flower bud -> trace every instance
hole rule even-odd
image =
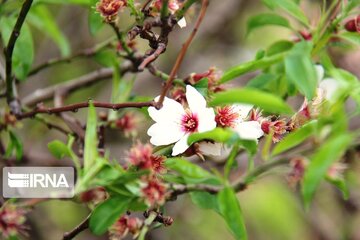
[[[160,206],[164,204],[166,199],[166,191],[167,189],[165,184],[158,179],[154,177],[147,177],[142,180],[142,184],[141,193],[146,203],[150,206]]]
[[[332,180],[341,180],[345,177],[343,175],[345,170],[347,169],[347,165],[343,163],[337,162],[333,164],[332,164],[328,170],[327,173],[327,177],[331,179]]]
[[[107,199],[108,195],[108,194],[105,189],[106,188],[100,187],[96,187],[80,194],[80,201],[84,203],[90,203],[90,202],[96,205],[102,202]]]
[[[352,19],[347,21],[344,26],[347,31],[352,32],[356,32],[360,33],[360,15]]]
[[[137,128],[139,119],[138,118],[133,112],[127,112],[120,118],[115,121],[115,124],[117,128],[121,129],[126,137],[135,137],[137,134]]]
[[[302,157],[296,157],[298,158],[293,158],[290,162],[291,169],[292,169],[290,173],[288,174],[287,179],[288,182],[291,187],[295,187],[302,179],[304,175],[305,170],[309,162],[308,161],[308,160]]]

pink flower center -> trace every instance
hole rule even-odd
[[[221,127],[235,127],[236,123],[236,121],[239,117],[239,114],[235,112],[233,108],[229,106],[224,106],[226,107],[218,108],[217,110],[217,114],[215,118],[215,120],[218,126]]]
[[[196,131],[197,131],[198,125],[199,125],[198,116],[195,114],[191,112],[186,112],[186,114],[182,116],[181,122],[182,130],[187,133],[192,133]]]

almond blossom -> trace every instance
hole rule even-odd
[[[229,128],[233,129],[237,133],[241,139],[248,140],[253,140],[257,141],[264,133],[261,128],[260,122],[252,120],[248,121],[248,116],[250,111],[253,107],[252,105],[242,104],[236,104],[238,105],[219,107],[216,111],[217,113],[215,119],[218,127]],[[215,156],[224,155],[228,154],[230,150],[223,144],[219,143],[203,142],[199,144],[199,150],[205,155],[211,155]]]
[[[156,146],[167,145],[175,143],[172,152],[172,156],[178,155],[186,151],[189,147],[187,141],[190,134],[197,132],[204,132],[212,130],[216,127],[215,116],[214,109],[206,107],[206,99],[193,87],[187,84],[186,89],[186,96],[188,107],[184,108],[180,103],[172,99],[165,97],[162,108],[158,110],[154,107],[149,107],[148,111],[150,116],[155,122],[148,130],[147,134],[151,137],[150,142]],[[158,96],[155,100],[159,100]]]

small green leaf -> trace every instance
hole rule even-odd
[[[305,95],[308,100],[310,100],[314,97],[315,93],[316,86],[318,85],[317,74],[313,62],[312,62],[310,53],[312,48],[311,44],[307,42],[300,42],[293,48],[285,59],[286,76],[287,76],[289,82],[295,84],[301,93]]]
[[[98,143],[97,134],[97,116],[95,108],[92,103],[93,102],[90,102],[88,110],[88,116],[87,121],[85,138],[84,155],[84,168],[85,172],[89,170],[91,168],[95,161],[98,155],[97,147]]]
[[[61,159],[65,157],[66,156],[70,156],[69,150],[67,146],[67,145],[62,142],[58,140],[54,140],[48,144],[48,148],[52,154],[54,156],[59,159]]]
[[[292,0],[262,0],[264,4],[268,6],[271,9],[280,8],[282,9],[305,25],[305,26],[309,26],[309,22],[301,8],[300,8],[298,4],[297,4]]]
[[[226,186],[223,190],[218,193],[218,201],[220,212],[226,222],[237,240],[245,240],[247,239],[247,235],[244,221],[241,209],[237,198],[235,193],[232,188]]]
[[[92,35],[95,35],[104,25],[104,21],[100,14],[92,7],[90,8],[89,9],[88,22],[89,26],[89,30]]]
[[[175,171],[181,174],[181,176],[190,178],[195,179],[201,179],[199,180],[210,178],[214,176],[209,172],[198,166],[182,158],[168,158],[165,162],[165,166],[171,170]]]
[[[274,25],[290,28],[290,25],[287,19],[279,15],[270,13],[264,13],[252,17],[248,20],[247,25],[247,34],[256,29],[267,25]]]
[[[8,132],[9,134],[9,142],[8,146],[6,150],[5,156],[10,158],[15,150],[15,156],[17,160],[21,160],[23,156],[23,145],[21,141],[14,132],[9,130]]]
[[[272,156],[274,156],[284,152],[298,145],[314,134],[316,128],[317,122],[318,121],[312,121],[303,126],[299,129],[289,134],[280,141],[274,148],[272,152]]]
[[[346,149],[352,140],[352,136],[348,134],[341,134],[331,138],[322,145],[314,155],[311,159],[311,161],[305,173],[303,181],[302,190],[302,194],[304,202],[306,208],[308,208],[315,192],[322,179],[325,177],[328,170],[332,163],[339,159],[343,154]]]
[[[266,68],[278,62],[282,61],[286,54],[282,53],[280,54],[274,55],[270,57],[267,57],[257,60],[250,61],[233,67],[226,71],[224,73],[222,77],[219,81],[220,83],[224,83],[234,79],[237,77],[241,76],[243,74],[257,70]]]
[[[228,141],[232,139],[233,137],[238,136],[233,131],[229,129],[220,128],[216,128],[210,131],[199,133],[194,133],[189,136],[188,140],[188,144],[190,145],[196,142],[203,140],[214,140],[215,142],[219,142],[223,143]]]
[[[117,219],[120,218],[121,214],[124,214],[133,198],[129,198],[122,196],[118,196],[110,198],[96,207],[92,213],[89,222],[89,226],[92,232],[96,235],[100,235],[104,234],[111,225],[114,224]]]
[[[343,179],[331,179],[327,177],[326,176],[326,180],[333,185],[338,188],[341,192],[343,196],[343,199],[347,200],[348,199],[349,199],[350,192],[345,180]]]
[[[208,94],[208,78],[204,78],[202,79],[192,86],[194,87],[194,88],[204,96],[207,96]]]
[[[29,13],[27,17],[27,20],[33,25],[45,34],[47,35],[56,43],[60,50],[62,56],[68,56],[71,52],[69,43],[65,36],[64,36],[51,13],[46,6],[42,5],[36,5],[31,8]]]
[[[241,103],[252,104],[266,111],[273,113],[292,113],[293,111],[287,103],[279,97],[275,95],[258,90],[250,88],[243,88],[241,89],[232,89],[227,91],[214,94],[212,101],[210,103],[211,106],[214,106],[226,104]]]
[[[219,212],[219,207],[216,195],[208,193],[209,192],[190,192],[190,196],[193,203],[199,207],[205,209],[211,209],[216,211]]]
[[[278,41],[269,46],[266,52],[267,54],[267,56],[273,56],[273,55],[288,51],[294,46],[294,43],[290,41],[285,40],[281,40],[279,41]]]

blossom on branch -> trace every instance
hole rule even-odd
[[[110,239],[111,240],[119,240],[125,238],[129,232],[130,233],[133,234],[134,238],[138,235],[143,224],[143,221],[136,217],[131,217],[127,215],[125,215],[121,217],[110,227],[109,231]]]
[[[119,11],[123,9],[123,8],[127,6],[127,0],[100,0],[96,5],[96,9],[107,22],[111,22],[115,21],[116,18]]]
[[[148,111],[150,116],[155,122],[148,130],[147,134],[151,137],[150,142],[155,146],[167,145],[175,143],[172,151],[172,155],[175,156],[185,152],[189,147],[187,140],[190,134],[197,132],[204,132],[212,130],[216,127],[215,116],[214,110],[211,108],[207,108],[205,99],[196,89],[189,85],[186,85],[186,96],[188,107],[184,108],[181,104],[174,100],[166,97],[163,103],[163,107],[159,110],[154,107],[149,107]],[[158,101],[159,97],[154,100]]]
[[[166,199],[166,192],[167,188],[165,184],[160,180],[154,177],[150,176],[143,178],[143,179],[141,183],[141,194],[144,199],[146,204],[149,206],[160,206],[164,204]]]
[[[24,225],[26,220],[25,215],[28,212],[24,209],[18,207],[12,204],[6,204],[1,207],[0,212],[0,236],[4,237],[6,239],[12,236],[16,236],[20,234],[27,236],[26,230],[29,228]]]

